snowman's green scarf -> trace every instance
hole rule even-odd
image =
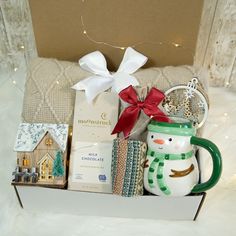
[[[161,191],[166,195],[170,195],[171,193],[170,189],[169,189],[164,180],[163,176],[164,160],[183,160],[191,158],[193,154],[193,152],[192,150],[186,153],[176,154],[171,154],[159,153],[154,151],[148,148],[147,155],[154,157],[154,158],[150,165],[148,173],[148,182],[150,187],[153,188],[155,187],[154,182],[154,178],[155,178],[154,174],[156,169],[157,169],[157,177],[156,175],[158,185]]]

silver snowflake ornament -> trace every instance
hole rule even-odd
[[[200,108],[204,108],[205,106],[204,102],[203,101],[199,101],[198,104],[199,109]]]
[[[188,99],[192,99],[190,98],[194,97],[194,90],[192,89],[187,89],[184,93],[184,94],[187,100]]]

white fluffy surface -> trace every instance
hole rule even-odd
[[[140,220],[115,218],[85,217],[50,213],[44,214],[26,212],[20,208],[12,186],[10,185],[11,175],[15,165],[15,154],[12,150],[14,142],[17,126],[20,121],[20,117],[23,94],[14,87],[10,79],[0,86],[0,236],[40,236],[44,235],[52,236],[56,235],[65,236],[85,235],[87,236],[94,235],[98,236],[133,235],[137,236],[152,235],[205,235],[221,235],[230,236],[236,235],[236,153],[235,149],[236,141],[236,94],[232,93],[225,89],[214,88],[210,88],[210,96],[211,104],[210,113],[204,137],[209,138],[217,144],[222,153],[224,164],[224,168],[221,180],[216,187],[209,191],[197,221],[193,222],[175,221]],[[206,158],[205,166],[206,165],[207,172],[210,172],[210,161]],[[23,87],[23,77],[18,79],[18,86]]]

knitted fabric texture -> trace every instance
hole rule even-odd
[[[35,58],[30,65],[26,82],[22,116],[24,122],[35,123],[66,123],[72,126],[73,122],[73,114],[75,98],[75,90],[71,89],[72,86],[79,81],[91,75],[90,73],[85,71],[80,68],[78,63],[63,61],[59,61],[55,59]],[[150,88],[154,86],[163,91],[175,85],[182,84],[186,84],[194,76],[200,76],[200,72],[196,68],[189,66],[184,66],[174,67],[168,66],[170,67],[156,68],[142,69],[133,74],[138,80],[141,87],[148,87]],[[141,123],[143,122],[141,118]]]

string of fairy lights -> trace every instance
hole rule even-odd
[[[88,30],[85,24],[83,15],[81,15],[80,18],[82,29],[82,33],[87,39],[93,43],[103,45],[117,49],[124,50],[128,48],[128,47],[137,48],[137,46],[139,46],[145,44],[150,44],[162,46],[162,45],[166,45],[171,46],[177,48],[181,48],[184,50],[188,50],[191,54],[193,57],[193,52],[189,49],[185,47],[179,43],[175,42],[171,42],[153,41],[144,41],[133,44],[127,46],[123,46],[117,45],[110,43],[104,41],[96,40],[90,35]],[[82,1],[82,3],[85,3],[85,1]]]
[[[139,46],[145,44],[151,44],[160,46],[167,45],[176,48],[189,51],[193,57],[193,52],[192,52],[187,48],[177,42],[170,42],[152,41],[138,42],[134,44],[130,45],[122,46],[124,45],[115,45],[111,43],[103,41],[96,40],[93,36],[90,35],[89,30],[86,26],[83,15],[81,15],[80,20],[81,25],[82,33],[86,38],[88,40],[93,43],[103,45],[117,49],[121,50],[125,50],[129,47],[137,48]],[[20,88],[16,79],[16,75],[19,70],[20,65],[17,65],[13,60],[11,68],[11,71],[8,79],[5,80],[0,84],[0,86],[6,82],[9,78],[13,84],[20,92],[23,92],[21,88]],[[15,53],[15,56],[19,56],[19,53],[23,54],[21,58],[26,58],[26,53],[34,49],[26,49],[25,44],[23,42],[18,45],[17,49],[12,49],[10,44],[9,46],[8,44],[8,48],[10,48],[10,52],[8,54],[9,56],[10,54],[13,59]],[[86,4],[86,0],[81,0],[82,4]],[[57,84],[58,86],[60,82],[58,80],[54,82]],[[82,12],[83,14],[83,10],[82,8]]]
[[[82,28],[82,32],[87,39],[93,43],[103,45],[114,48],[122,50],[128,49],[126,48],[130,47],[135,48],[138,46],[145,44],[151,44],[160,46],[165,45],[171,46],[175,48],[180,48],[184,50],[187,50],[193,56],[194,56],[192,51],[188,48],[177,42],[171,42],[153,41],[147,41],[137,42],[137,43],[126,46],[121,45],[117,45],[107,42],[99,40],[93,39],[95,38],[91,36],[88,29],[87,30],[86,24],[85,24],[83,15],[80,16],[80,21]],[[85,4],[86,4],[86,0],[81,0],[82,4],[82,9]],[[82,11],[83,13],[83,10]]]

